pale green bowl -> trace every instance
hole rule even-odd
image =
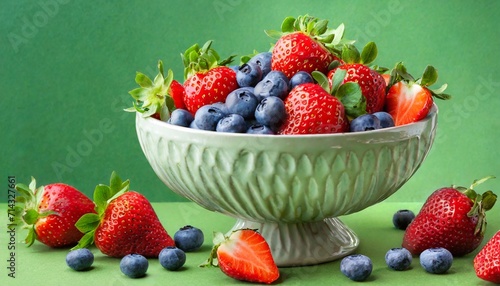
[[[152,118],[136,117],[136,128],[141,148],[157,176],[173,191],[195,202],[208,210],[216,211],[239,219],[233,228],[256,228],[262,233],[270,245],[276,262],[279,266],[310,265],[338,259],[354,251],[360,242],[355,234],[336,217],[359,211],[385,199],[397,191],[417,170],[427,155],[434,140],[437,123],[437,107],[433,106],[428,116],[419,122],[403,126],[366,132],[320,135],[305,135],[287,136],[220,133],[197,130],[171,125]]]

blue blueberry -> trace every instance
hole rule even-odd
[[[287,115],[284,102],[278,97],[273,96],[269,96],[261,100],[255,111],[255,118],[257,122],[263,125],[268,126],[273,130],[278,130],[281,125],[286,118]]]
[[[92,252],[88,249],[86,248],[80,248],[82,249],[77,249],[69,252],[66,257],[66,262],[69,267],[74,270],[79,271],[89,270],[91,267],[94,261],[94,256]]]
[[[254,117],[255,110],[259,102],[256,96],[247,88],[238,88],[230,93],[226,98],[225,106],[227,106],[229,113],[233,113],[241,115],[245,119],[250,119]]]
[[[399,210],[395,213],[394,213],[392,221],[393,221],[393,224],[397,229],[406,230],[407,226],[412,222],[415,217],[415,215],[411,210],[403,209],[404,210]]]
[[[148,260],[143,256],[139,254],[128,254],[121,259],[120,264],[120,269],[122,273],[131,278],[139,278],[145,276],[149,265]]]
[[[175,247],[167,247],[163,249],[162,249],[158,257],[160,264],[166,269],[171,271],[175,271],[179,269],[185,264],[186,260],[186,255],[184,251],[179,248]]]
[[[262,78],[262,71],[259,65],[255,63],[247,63],[242,65],[241,65],[236,74],[236,78],[237,82],[240,87],[247,87],[249,86],[254,87]]]
[[[223,102],[218,102],[210,104],[213,108],[214,107],[218,108],[223,112],[221,113],[228,114],[230,113],[225,103]]]
[[[271,70],[271,63],[272,53],[270,52],[262,52],[253,56],[247,63],[254,63],[258,65],[261,69],[262,73],[262,77],[265,77]]]
[[[167,122],[171,124],[185,127],[189,127],[191,123],[194,119],[194,116],[188,111],[184,109],[175,109],[171,114],[169,119]]]
[[[393,118],[389,113],[382,111],[378,112],[373,113],[373,115],[377,117],[380,121],[381,128],[383,128],[394,127],[395,125]]]
[[[314,81],[313,77],[308,72],[300,71],[296,73],[296,74],[292,76],[289,83],[290,87],[290,90],[294,88],[295,86],[306,83],[313,83]]]
[[[253,125],[252,125],[248,128],[246,133],[251,134],[261,134],[274,135],[275,133],[272,129],[267,126],[259,124],[255,124]]]
[[[266,97],[271,96],[276,96],[283,99],[288,95],[289,87],[289,81],[287,77],[282,72],[278,71],[271,71],[255,86],[254,91],[255,95],[261,100]]]
[[[190,225],[186,225],[178,230],[174,235],[174,241],[177,247],[184,251],[188,252],[193,251],[199,249],[203,245],[204,239],[204,235],[201,229]]]
[[[370,275],[372,271],[373,267],[372,262],[370,258],[364,255],[358,254],[354,254],[345,257],[341,260],[340,269],[343,274],[350,279],[354,281],[363,281],[367,279]]]
[[[241,115],[237,114],[230,114],[220,119],[216,127],[216,131],[218,132],[237,133],[245,133],[247,129],[247,124],[245,120]]]
[[[353,132],[357,132],[374,130],[379,129],[381,128],[380,121],[377,117],[372,114],[365,114],[360,116],[359,116],[352,120],[350,124],[350,131]]]
[[[226,115],[222,110],[215,106],[209,105],[205,105],[198,109],[195,114],[194,119],[194,125],[199,129],[213,131],[215,131],[218,121]]]
[[[405,248],[392,248],[386,252],[385,259],[386,263],[388,267],[394,270],[399,271],[407,270],[410,266],[412,262],[412,254]]]
[[[437,248],[431,248],[423,251],[420,255],[420,263],[423,268],[428,272],[434,274],[440,274],[444,273],[449,270],[452,265],[453,259],[453,255],[448,250],[444,248],[439,247]]]

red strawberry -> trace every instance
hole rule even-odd
[[[185,95],[184,86],[176,80],[172,80],[171,84],[170,85],[170,89],[168,93],[173,100],[174,102],[175,108],[183,109],[187,108],[185,106],[184,99]]]
[[[482,279],[495,283],[500,284],[500,231],[498,231],[485,245],[475,257],[474,260],[474,268],[477,276]]]
[[[339,58],[334,54],[336,45],[338,45],[342,42],[343,32],[343,24],[336,29],[328,29],[327,25],[328,21],[319,19],[306,15],[300,16],[296,19],[292,17],[287,17],[283,22],[281,27],[283,31],[265,31],[268,35],[274,38],[279,37],[272,50],[272,70],[276,70],[281,71],[289,78],[299,71],[304,71],[310,73],[314,71],[319,71],[326,74],[330,63]]]
[[[75,226],[76,221],[85,214],[90,213],[94,213],[94,203],[86,196],[78,190],[71,186],[60,183],[50,184],[36,188],[36,181],[33,177],[29,187],[20,183],[15,187],[20,194],[19,198],[22,203],[19,207],[24,208],[19,214],[18,220],[29,230],[25,242],[28,246],[32,245],[35,239],[50,247],[64,247],[76,245],[83,234]]]
[[[288,95],[284,101],[287,114],[287,118],[279,130],[279,134],[310,134],[331,133],[346,132],[347,120],[344,107],[340,100],[330,94],[318,84],[310,83],[306,83],[295,87]]]
[[[477,185],[493,177],[487,177],[473,183],[470,188],[456,187],[447,187],[439,189],[429,196],[419,213],[406,229],[403,241],[402,246],[408,249],[413,255],[418,255],[423,251],[429,248],[440,247],[446,248],[455,256],[462,256],[475,250],[480,244],[483,239],[486,226],[486,217],[485,212],[493,207],[497,197],[490,190],[481,195],[478,194],[472,189]]]
[[[229,236],[225,236],[221,233],[216,233],[214,239],[214,247],[208,260],[200,266],[214,266],[213,258],[217,258],[218,265],[224,274],[235,279],[253,282],[270,284],[278,279],[280,275],[279,270],[274,261],[269,246],[264,238],[257,231],[249,229],[241,229],[232,232]]]
[[[182,91],[179,87],[179,83],[173,79],[173,72],[169,69],[165,78],[164,74],[163,63],[160,59],[158,63],[158,68],[159,72],[153,80],[141,72],[137,72],[135,80],[140,87],[129,91],[129,93],[135,101],[132,107],[125,109],[125,111],[141,113],[144,117],[152,117],[166,121],[169,117],[171,112],[176,108],[182,108]]]
[[[94,243],[101,252],[109,256],[116,257],[122,257],[130,253],[140,254],[146,257],[157,257],[162,249],[169,246],[175,246],[174,242],[162,225],[150,203],[145,196],[137,192],[129,191],[129,181],[122,182],[120,178],[113,172],[110,182],[110,186],[98,185],[94,192],[97,208],[97,214],[89,214],[82,217],[75,225],[86,234],[80,241],[76,248],[82,248]]]
[[[377,57],[377,47],[374,42],[369,42],[363,49],[361,55],[359,52],[353,45],[345,45],[342,51],[342,59],[345,63],[335,68],[331,69],[328,73],[328,78],[331,85],[334,73],[339,69],[345,70],[346,74],[342,83],[355,82],[360,86],[362,93],[366,100],[366,113],[373,113],[383,110],[385,101],[386,91],[386,83],[380,72],[369,67],[369,64]]]
[[[201,48],[196,44],[188,49],[183,55],[184,71],[185,82],[183,84],[185,93],[184,98],[184,102],[186,109],[194,115],[198,109],[202,106],[218,102],[224,102],[228,94],[239,87],[236,78],[236,74],[234,70],[224,65],[231,61],[233,57],[219,62],[219,57],[215,51],[211,47],[211,41],[209,41]]]
[[[411,75],[407,73],[403,65],[399,63],[391,75],[390,86],[386,96],[385,110],[393,117],[396,126],[412,123],[420,120],[426,117],[433,104],[433,96],[442,99],[449,99],[450,96],[442,93],[446,87],[446,85],[435,91],[427,88],[437,80],[437,71],[431,66],[427,67],[421,79],[415,80]]]

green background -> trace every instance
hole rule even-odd
[[[0,116],[3,131],[0,137],[2,156],[0,169],[2,177],[15,176],[18,182],[28,182],[33,175],[41,185],[59,181],[73,185],[90,196],[96,184],[107,183],[113,169],[124,178],[130,178],[132,188],[145,194],[152,201],[185,201],[181,197],[168,190],[155,175],[142,153],[135,132],[134,115],[121,111],[133,102],[127,92],[136,87],[134,80],[136,70],[152,76],[156,75],[156,62],[162,58],[166,67],[172,69],[176,79],[182,80],[181,52],[193,44],[214,40],[214,46],[223,57],[233,54],[241,55],[269,49],[272,39],[263,34],[265,29],[278,29],[284,17],[308,14],[330,20],[330,27],[345,23],[347,38],[357,39],[359,47],[372,40],[378,44],[379,52],[376,64],[389,67],[402,60],[413,75],[420,75],[426,65],[431,64],[438,69],[440,77],[438,84],[449,83],[448,92],[454,96],[452,100],[438,102],[440,113],[438,135],[430,154],[410,181],[387,201],[421,202],[435,189],[452,184],[467,185],[474,179],[490,175],[500,176],[498,145],[500,99],[498,94],[500,67],[498,62],[500,1],[405,1],[401,0],[327,1],[174,0],[164,1],[82,1],[62,0],[10,1],[0,3],[0,86],[2,101]],[[500,191],[500,178],[482,187]]]

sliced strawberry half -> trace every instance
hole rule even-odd
[[[279,270],[274,261],[268,244],[262,235],[255,230],[249,229],[241,229],[232,232],[228,237],[220,233],[215,233],[214,242],[214,247],[208,260],[200,266],[213,266],[217,265],[214,260],[216,258],[221,271],[232,278],[245,281],[270,284],[278,279],[280,275]]]
[[[421,78],[416,80],[408,73],[402,63],[398,63],[392,72],[389,81],[388,90],[385,102],[385,109],[393,118],[396,126],[412,123],[425,118],[429,112],[434,101],[433,97],[445,100],[451,98],[451,96],[443,93],[446,88],[446,84],[436,90],[432,90],[428,87],[437,81],[437,72],[432,66],[428,66],[424,72]]]

